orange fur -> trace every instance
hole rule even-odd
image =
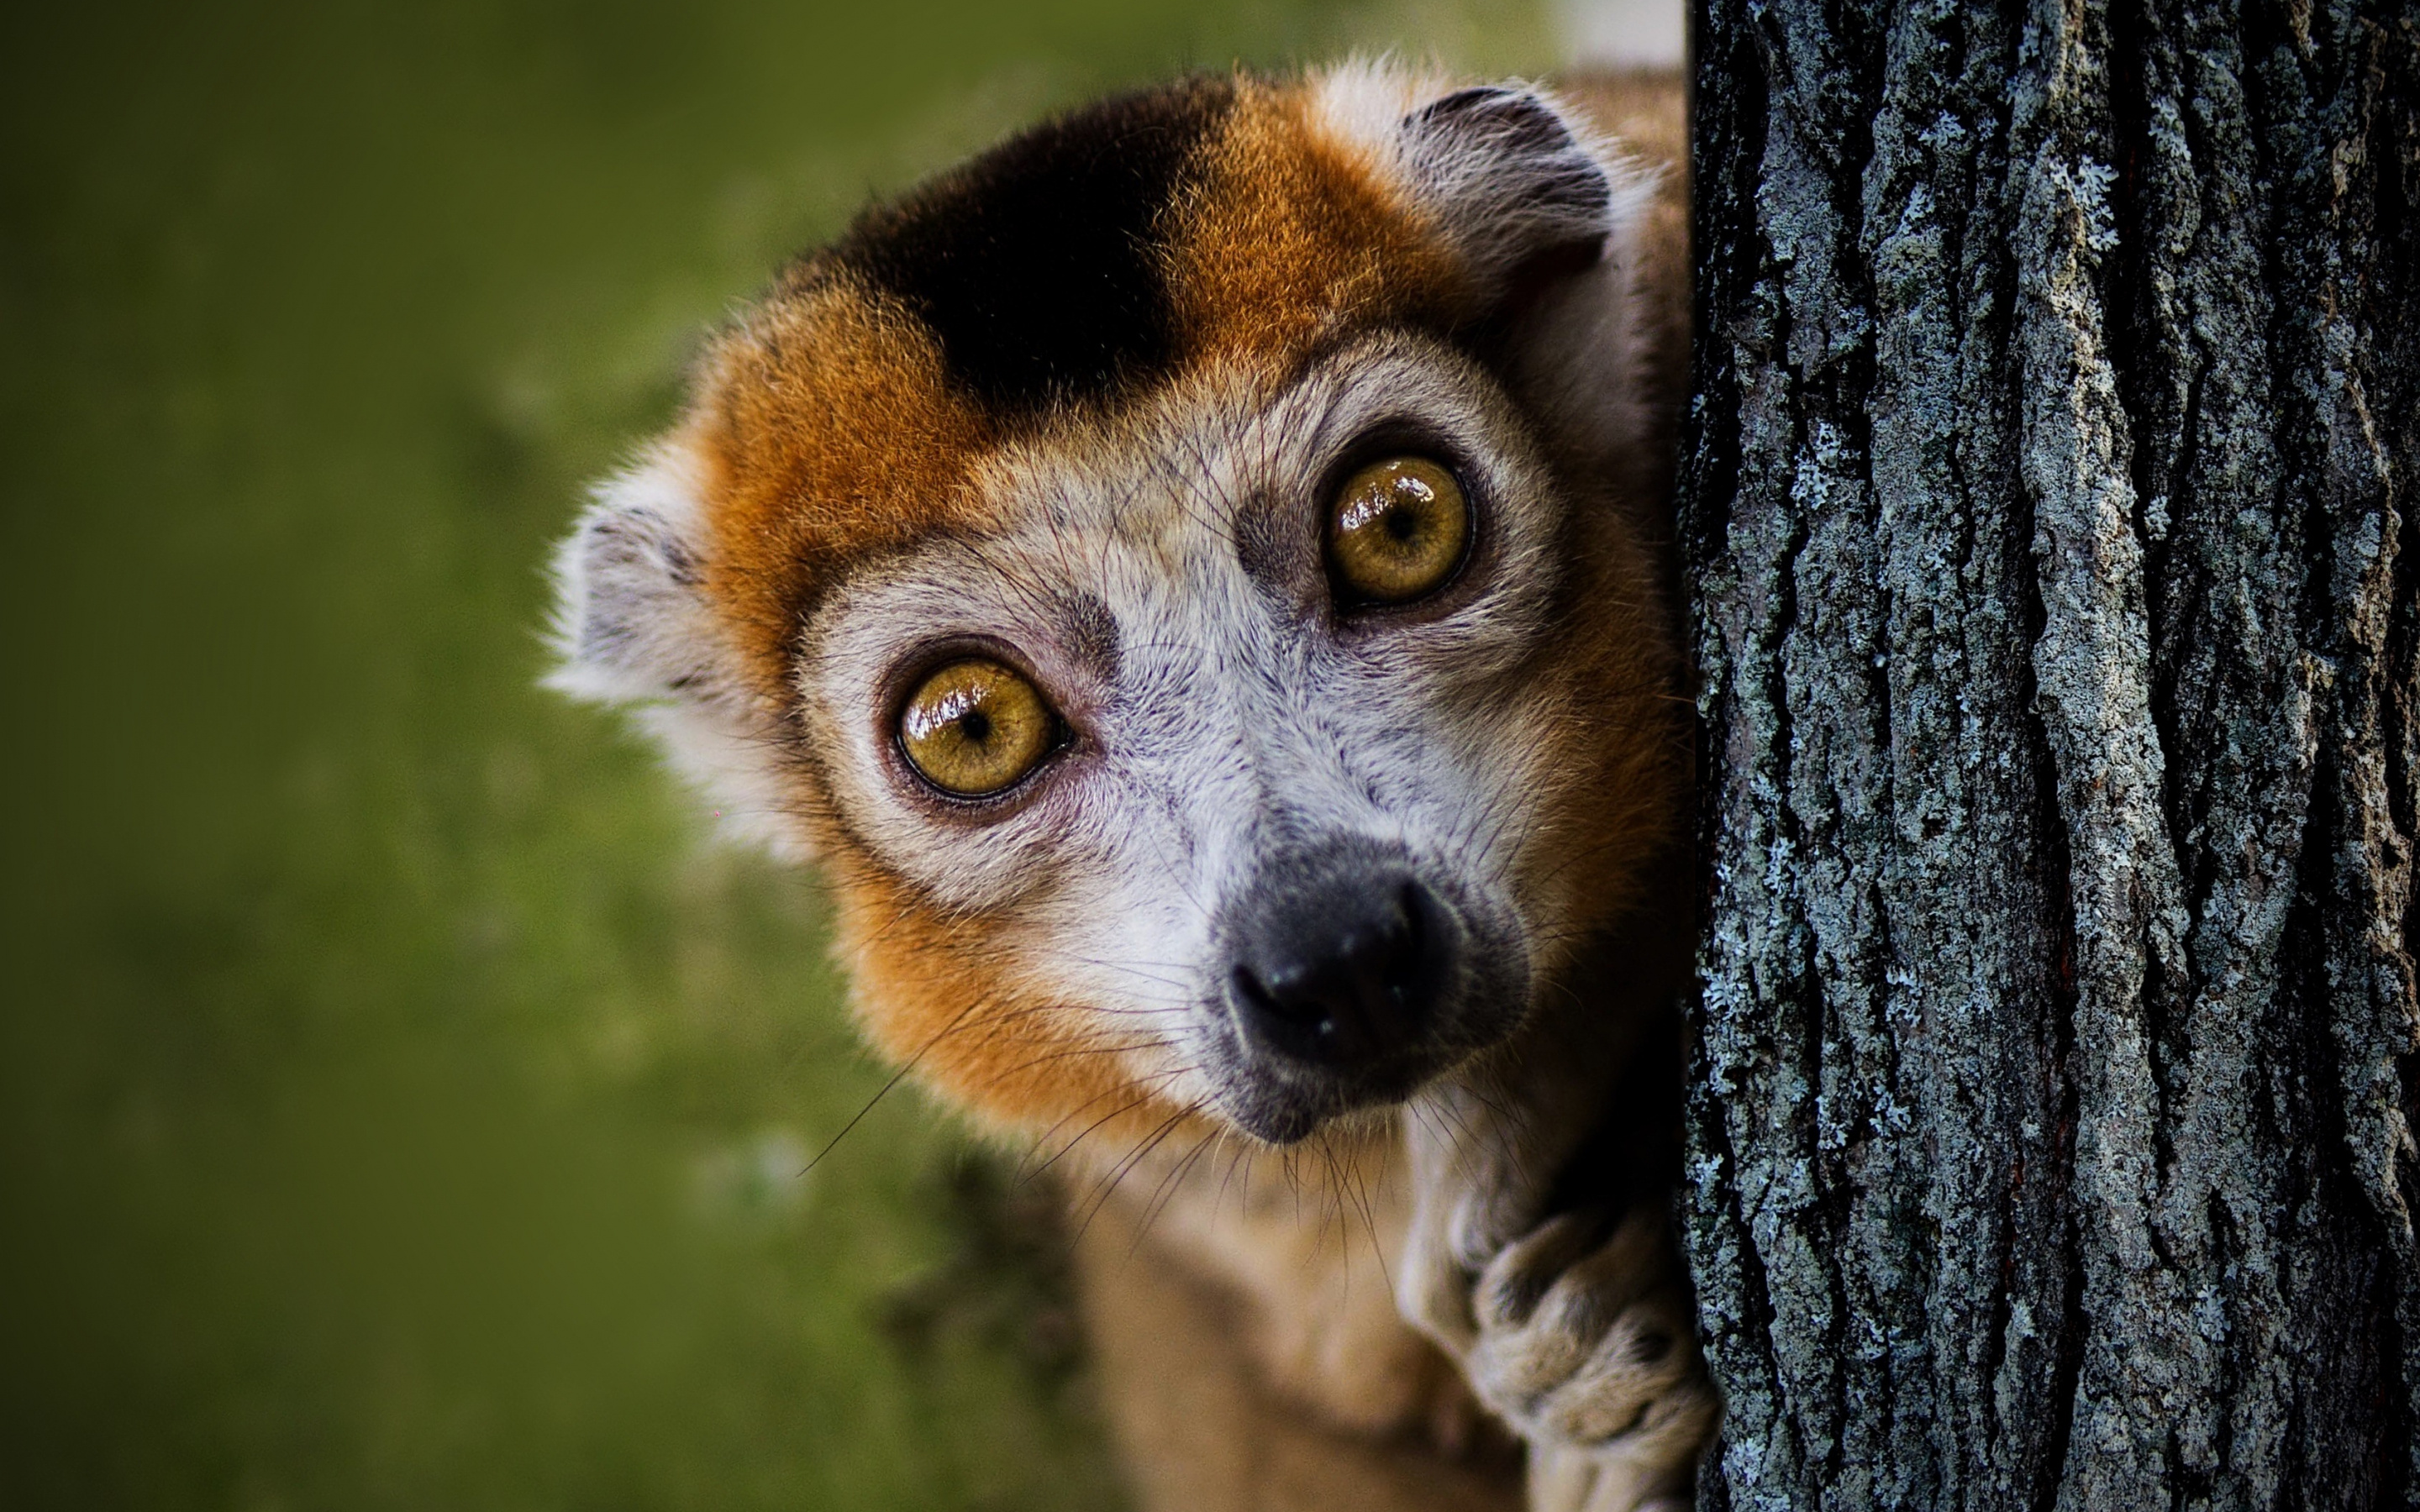
[[[1207,150],[1203,185],[1185,209],[1172,277],[1191,350],[1198,360],[1239,352],[1282,361],[1347,331],[1450,314],[1456,304],[1456,271],[1397,197],[1342,147],[1312,130],[1301,92],[1241,79],[1235,107],[1220,138]]]
[[[840,901],[838,950],[851,974],[860,1024],[873,1043],[959,1106],[1002,1130],[1036,1134],[1054,1150],[1088,1138],[1124,1150],[1153,1137],[1172,1137],[1189,1145],[1213,1126],[1126,1077],[1114,1054],[1122,1036],[1080,1022],[1083,1012],[1012,988],[985,948],[992,922],[943,915],[872,866],[860,862],[834,872]]]
[[[765,699],[786,702],[795,637],[814,589],[837,566],[968,523],[967,465],[993,439],[980,414],[950,391],[935,344],[912,319],[810,264],[710,354],[702,386],[706,396],[692,424],[702,452],[714,464],[707,588]]]

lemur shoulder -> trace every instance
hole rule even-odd
[[[1684,1497],[1716,1417],[1668,1225],[1671,992],[1686,964],[1690,729],[1668,573],[1672,429],[1685,366],[1686,276],[1676,83],[1636,83],[1600,96],[1626,146],[1556,96],[1354,64],[1293,78],[1199,77],[1058,116],[863,216],[834,244],[801,257],[709,347],[679,422],[600,491],[560,553],[560,687],[638,708],[676,765],[753,836],[824,871],[860,1023],[873,1042],[984,1125],[1041,1149],[1085,1214],[1090,1303],[1115,1418],[1154,1506],[1287,1505],[1248,1452],[1171,1425],[1169,1396],[1232,1366],[1250,1399],[1308,1411],[1334,1441],[1457,1440],[1481,1408],[1528,1443],[1531,1505],[1613,1510]],[[1337,1473],[1328,1505],[1480,1505],[1486,1494]],[[1162,1328],[1136,1285],[1217,1299],[1234,1330]]]

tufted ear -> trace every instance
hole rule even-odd
[[[732,657],[705,592],[703,565],[708,551],[697,465],[678,442],[663,442],[603,485],[554,557],[557,604],[552,635],[559,660],[545,684],[584,701],[633,706],[635,719],[660,744],[671,764],[713,804],[726,829],[788,856],[803,857],[807,847],[788,815],[772,741],[732,670]]]
[[[1404,113],[1397,123],[1395,155],[1404,185],[1435,220],[1480,288],[1482,301],[1491,309],[1546,282],[1585,270],[1601,260],[1608,239],[1637,214],[1652,193],[1652,177],[1591,139],[1587,128],[1537,91],[1514,85],[1481,85],[1443,94]]]
[[[660,444],[637,465],[604,483],[555,555],[556,609],[553,637],[560,660],[548,685],[594,702],[627,702],[675,698],[712,675],[716,637],[702,591],[702,523],[693,466],[685,451]]]
[[[1360,153],[1436,230],[1463,265],[1487,312],[1549,278],[1585,269],[1598,261],[1655,197],[1655,175],[1627,158],[1553,96],[1518,83],[1453,87],[1381,62],[1362,61],[1329,69],[1313,81],[1314,112],[1324,128]]]
[[[1479,304],[1470,314],[1475,343],[1570,459],[1629,490],[1656,491],[1685,374],[1686,218],[1661,201],[1662,173],[1636,160],[1557,97],[1517,83],[1460,88],[1409,76],[1385,64],[1357,63],[1333,70],[1316,81],[1317,112],[1328,130],[1351,143],[1430,224],[1463,265]]]

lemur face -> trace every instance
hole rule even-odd
[[[1357,68],[1290,85],[1201,81],[1101,106],[1034,131],[860,224],[836,246],[801,262],[708,358],[687,421],[601,497],[564,552],[566,687],[644,702],[675,757],[770,840],[820,857],[834,884],[861,1017],[878,1042],[977,1109],[1023,1125],[1159,1127],[1193,1116],[1286,1143],[1352,1111],[1389,1103],[1505,1041],[1667,843],[1685,755],[1652,575],[1618,500],[1651,451],[1624,367],[1631,332],[1622,230],[1645,188],[1532,93],[1442,89]]]
[[[1501,1039],[1527,1003],[1531,950],[1519,901],[1529,816],[1509,796],[1543,787],[1540,764],[1560,758],[1555,691],[1524,675],[1550,622],[1566,502],[1498,385],[1466,356],[1409,332],[1378,332],[1350,339],[1289,375],[1222,366],[1164,389],[1108,438],[1089,429],[1006,445],[974,471],[987,530],[923,543],[857,574],[809,618],[799,645],[799,691],[839,810],[872,861],[942,912],[1016,919],[988,942],[1010,996],[1067,1007],[1063,1032],[1114,1050],[1138,1082],[1272,1139],[1297,1137],[1331,1113],[1404,1093],[1443,1065]],[[1412,569],[1381,598],[1362,587],[1382,549]]]

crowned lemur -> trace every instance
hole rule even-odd
[[[1181,1468],[1187,1437],[1121,1404],[1189,1379],[1154,1337],[1148,1310],[1117,1305],[1120,1265],[1165,1266],[1218,1293],[1257,1391],[1342,1435],[1455,1438],[1477,1406],[1527,1442],[1531,1506],[1613,1510],[1685,1500],[1717,1416],[1670,1227],[1674,992],[1687,966],[1691,726],[1669,577],[1671,441],[1685,366],[1686,258],[1674,86],[1632,85],[1616,142],[1557,96],[1355,64],[1292,78],[1198,77],[1049,119],[884,206],[794,264],[707,347],[679,421],[601,488],[559,554],[561,688],[630,705],[732,824],[823,870],[865,1033],[943,1097],[1041,1150],[1088,1220],[1102,1203],[1137,1234],[1090,1268],[1098,1342],[1145,1499],[1172,1508],[1283,1502],[1227,1458],[1225,1493]]]

